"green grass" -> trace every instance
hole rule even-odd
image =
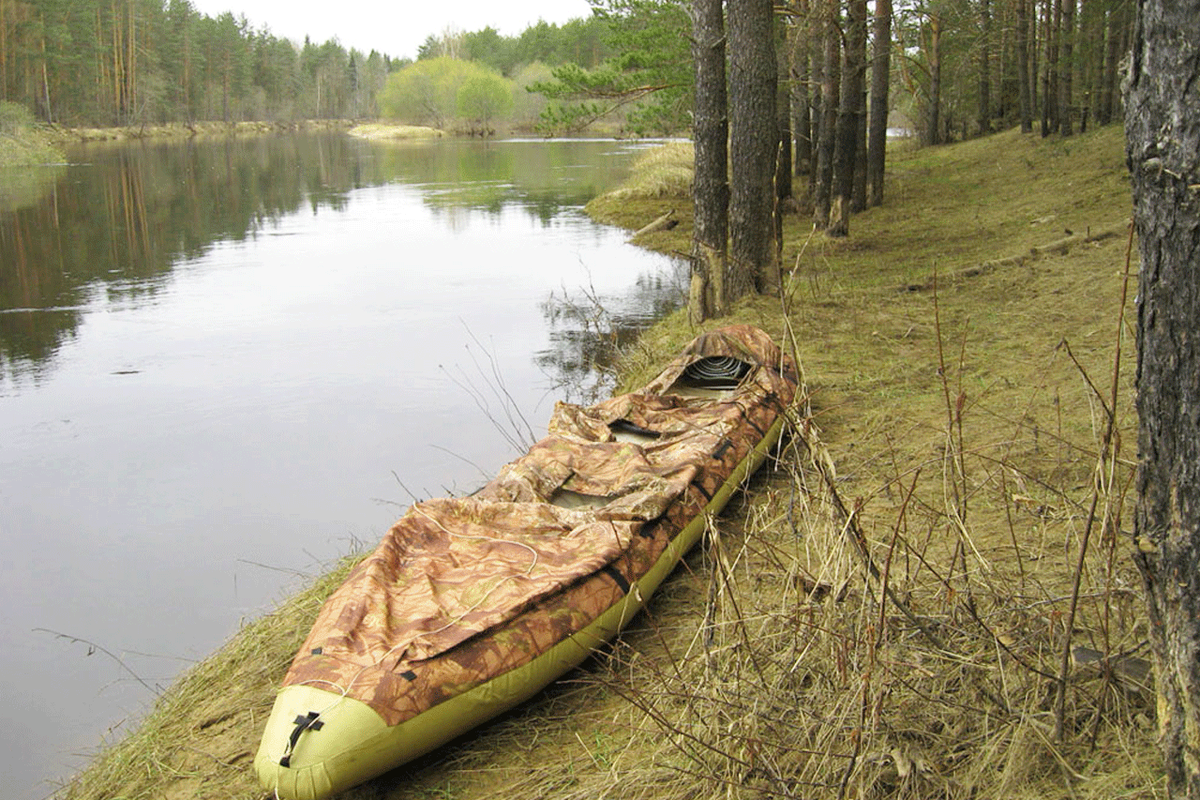
[[[21,167],[58,163],[64,160],[64,153],[51,143],[50,137],[38,128],[32,115],[22,105],[0,100],[0,168]],[[5,195],[6,177],[0,173],[0,199]],[[11,188],[8,194],[16,194],[17,190]]]

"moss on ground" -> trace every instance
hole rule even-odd
[[[762,471],[614,648],[516,711],[422,761],[347,793],[347,798],[638,798],[732,797],[895,798],[1090,798],[1163,796],[1150,692],[1102,672],[1075,670],[1059,712],[1055,683],[1064,643],[1141,657],[1145,626],[1123,526],[1133,460],[1132,347],[1122,315],[1127,270],[1129,197],[1119,128],[1109,127],[1068,139],[1040,139],[1011,131],[958,145],[893,154],[883,206],[853,217],[850,239],[828,240],[797,214],[785,219],[785,296],[744,298],[728,320],[760,324],[797,355],[805,367],[808,404],[773,467]],[[277,683],[323,596],[337,584],[339,571],[252,626],[173,687],[139,732],[104,753],[63,795],[72,798],[153,797],[261,797],[249,767]],[[690,206],[677,152],[667,154],[663,181],[645,179],[588,206],[596,217],[635,230],[674,208],[679,226],[640,237],[638,244],[667,252],[689,250]],[[624,385],[637,385],[699,330],[676,312],[624,353]],[[1076,562],[1085,530],[1090,533],[1073,627],[1066,631]],[[1109,410],[1114,411],[1115,437],[1105,437]],[[863,551],[880,574],[864,568]]]

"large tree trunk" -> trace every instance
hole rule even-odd
[[[1139,470],[1135,532],[1139,546],[1135,558],[1144,576],[1157,681],[1159,739],[1164,754],[1169,797],[1200,798],[1200,372],[1200,188],[1200,0],[1138,0],[1128,78],[1125,120],[1141,265],[1139,274],[1137,391]]]
[[[839,113],[837,118],[834,159],[834,187],[827,235],[838,237],[848,236],[857,146],[857,134],[861,112],[864,62],[861,55],[865,50],[866,0],[850,0],[848,7],[847,36],[842,76]]]
[[[889,110],[891,27],[892,6],[891,0],[876,0],[873,24],[873,51],[867,162],[868,206],[879,206],[883,203],[886,153],[887,119]]]
[[[730,207],[730,276],[727,288],[731,300],[753,289],[765,294],[779,291],[780,272],[775,239],[774,213],[775,195],[773,185],[779,136],[776,112],[777,73],[774,40],[773,0],[728,0],[728,36],[730,56],[729,106],[730,112],[731,184]]]
[[[693,32],[692,47],[695,75],[693,136],[694,140],[694,227],[692,247],[692,274],[688,308],[691,319],[698,323],[710,317],[723,315],[726,311],[725,275],[729,193],[727,174],[727,148],[728,126],[725,65],[725,38],[722,0],[692,0]]]
[[[821,65],[820,120],[817,137],[816,169],[814,175],[814,224],[818,230],[828,229],[832,193],[833,167],[840,78],[841,40],[840,31],[837,24],[838,0],[817,0],[822,3],[821,28]]]

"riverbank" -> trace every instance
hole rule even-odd
[[[70,127],[50,126],[47,130],[47,136],[53,141],[61,145],[69,144],[139,140],[163,140],[184,139],[193,137],[246,136],[304,131],[335,130],[348,130],[356,123],[351,120],[299,120],[287,122],[249,121],[224,123],[213,121],[190,123],[175,123],[104,127]]]
[[[0,101],[0,168],[33,166],[60,163],[65,159],[60,149],[56,147],[47,129],[43,126],[37,125],[28,110],[15,103]],[[14,174],[0,176],[0,193],[14,178]]]
[[[62,151],[53,144],[51,137],[40,131],[32,130],[15,134],[0,134],[0,168],[36,166],[47,164],[61,163],[64,159]]]
[[[760,324],[795,352],[805,367],[815,425],[796,431],[774,469],[763,471],[615,647],[521,709],[425,760],[348,794],[349,798],[521,796],[535,798],[732,796],[1151,797],[1159,787],[1148,694],[1103,672],[1077,672],[1063,707],[1064,736],[1057,738],[1054,690],[1081,533],[1096,525],[1096,543],[1088,554],[1072,644],[1139,655],[1144,626],[1120,519],[1132,444],[1108,468],[1100,522],[1088,515],[1105,408],[1116,408],[1122,441],[1133,442],[1129,367],[1121,371],[1114,404],[1107,386],[1120,336],[1119,314],[1129,206],[1120,131],[1111,127],[1069,140],[1028,138],[1012,131],[950,147],[906,152],[891,160],[886,205],[853,218],[849,240],[827,241],[796,215],[785,220],[786,296],[745,298],[729,320]],[[63,797],[261,797],[249,767],[276,686],[323,600],[354,562],[353,556],[266,616],[247,625],[224,647],[174,684],[136,733],[103,753]],[[595,200],[589,213],[634,231],[674,208],[678,226],[639,237],[638,244],[664,251],[687,251],[691,232],[690,205],[677,151],[668,160],[670,178]],[[625,353],[624,386],[638,385],[697,331],[676,312]],[[883,578],[871,577],[855,545],[862,545]]]
[[[435,128],[420,126],[401,125],[384,123],[369,123],[352,126],[348,132],[351,136],[369,140],[403,141],[426,140],[446,137],[445,132]]]

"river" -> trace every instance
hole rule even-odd
[[[556,398],[586,399],[608,388],[593,366],[605,359],[604,333],[626,339],[680,301],[680,265],[627,244],[624,232],[594,224],[581,212],[584,202],[621,181],[641,144],[600,141],[366,143],[336,133],[222,140],[92,146],[73,151],[70,164],[24,174],[19,192],[0,192],[0,545],[0,624],[5,796],[20,800],[45,797],[101,746],[125,733],[172,678],[343,553],[372,545],[414,498],[469,492],[540,434]]]

